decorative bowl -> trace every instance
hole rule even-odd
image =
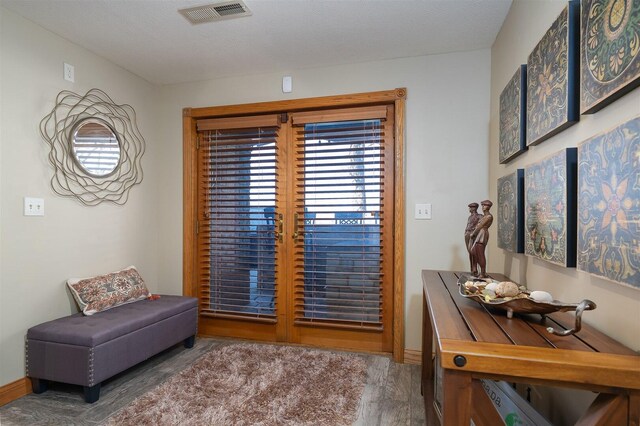
[[[461,296],[474,300],[482,305],[506,311],[508,319],[513,317],[513,313],[534,314],[539,314],[543,315],[555,312],[576,311],[576,324],[574,328],[570,330],[558,331],[550,327],[546,328],[548,332],[559,335],[568,335],[573,334],[579,331],[581,327],[581,315],[584,310],[592,310],[596,308],[596,304],[588,299],[585,299],[579,303],[566,303],[555,300],[548,302],[536,301],[528,296],[530,292],[527,290],[520,290],[528,297],[506,298],[496,298],[487,300],[482,294],[473,293],[469,293],[465,285],[468,281],[481,282],[498,282],[492,279],[483,279],[465,275],[461,275],[458,280],[458,289]]]

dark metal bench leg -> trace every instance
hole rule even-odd
[[[35,378],[29,378],[31,379],[32,389],[35,394],[40,394],[46,391],[47,391],[48,387],[48,382],[49,381]]]
[[[90,387],[87,386],[83,387],[84,393],[85,402],[89,403],[93,403],[97,401],[98,401],[99,397],[101,384],[99,383],[95,385]]]
[[[195,335],[192,335],[184,340],[184,347],[187,348],[191,348],[194,346],[195,342]]]

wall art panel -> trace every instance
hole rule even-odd
[[[575,267],[576,249],[576,176],[577,148],[568,148],[525,168],[525,254],[545,260],[555,264],[570,267]]]
[[[594,113],[640,85],[640,0],[584,0],[582,4],[581,25],[581,112],[585,114]]]
[[[500,118],[499,141],[499,163],[506,163],[522,153],[526,150],[526,121],[525,117],[526,105],[526,65],[521,65],[502,91],[500,98]]]
[[[578,71],[579,1],[570,1],[566,7],[530,54],[527,63],[527,121],[526,125],[527,141],[527,146],[542,142],[575,123],[579,118],[577,93]]]
[[[523,229],[524,219],[524,169],[518,169],[517,171],[498,179],[497,197],[498,199],[498,239],[497,243],[498,247],[514,253],[524,253],[524,233]]]
[[[612,130],[594,137],[580,144],[578,148],[578,200],[579,212],[578,216],[577,269],[636,288],[640,288],[640,117],[636,117]]]

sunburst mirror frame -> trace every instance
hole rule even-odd
[[[50,147],[48,158],[54,170],[51,180],[51,186],[54,192],[64,197],[74,197],[86,206],[94,206],[106,201],[120,205],[127,203],[129,190],[144,179],[141,164],[141,159],[145,151],[145,141],[137,127],[135,110],[128,104],[117,105],[103,90],[93,88],[83,96],[70,91],[61,91],[56,98],[56,104],[51,113],[44,117],[40,124],[41,135]],[[120,149],[120,156],[117,164],[112,172],[103,176],[96,175],[81,165],[77,160],[73,150],[74,133],[82,124],[96,121],[102,123],[114,133],[118,141]]]

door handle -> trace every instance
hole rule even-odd
[[[284,234],[284,223],[283,214],[278,214],[277,223],[277,228],[275,232],[275,238],[281,243],[283,242]]]
[[[294,226],[292,238],[297,242],[297,239],[299,235],[298,228],[299,226],[298,221],[299,217],[298,213],[294,213]]]

